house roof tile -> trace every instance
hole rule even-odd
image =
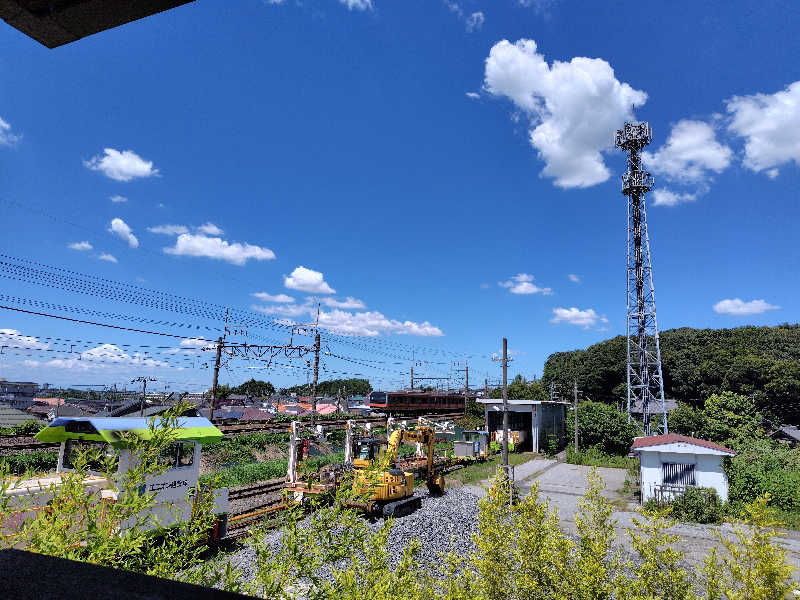
[[[710,441],[674,433],[667,434],[635,438],[632,447],[633,451],[648,447],[676,443],[686,443],[702,447],[735,455],[735,451]]]

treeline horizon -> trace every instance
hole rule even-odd
[[[697,329],[686,327],[666,330],[660,333],[660,341],[665,397],[698,406],[714,393],[729,391],[752,397],[758,408],[765,416],[786,423],[796,423],[800,415],[800,324],[787,324],[775,326],[749,326],[719,329]],[[553,383],[562,395],[571,391],[575,380],[584,397],[597,401],[617,404],[626,398],[626,337],[619,335],[583,349],[552,353],[544,365],[541,383],[546,390]]]

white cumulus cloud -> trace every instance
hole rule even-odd
[[[656,175],[664,175],[668,180],[688,184],[698,184],[707,185],[710,179],[710,172],[720,173],[730,165],[733,153],[730,147],[717,141],[714,128],[706,122],[691,120],[682,120],[674,125],[665,144],[654,153],[642,152],[642,158],[645,166]]]
[[[272,295],[268,293],[264,292],[258,292],[251,295],[265,302],[284,303],[293,303],[296,301],[293,297],[283,294]]]
[[[214,236],[218,236],[224,234],[223,230],[214,224],[209,222],[206,223],[197,227],[197,231],[204,234]]]
[[[111,222],[108,231],[116,235],[127,242],[131,248],[136,248],[139,246],[139,242],[129,226],[120,218],[114,218]]]
[[[728,131],[745,139],[744,166],[756,172],[766,171],[771,178],[777,177],[777,167],[793,161],[800,165],[800,80],[787,86],[784,90],[771,94],[760,93],[744,96],[735,96],[726,101],[726,107],[731,119],[728,126]]]
[[[720,301],[713,306],[713,310],[719,314],[724,314],[740,316],[744,316],[763,313],[769,310],[776,310],[781,307],[769,304],[764,299],[757,299],[745,302],[738,298],[732,299],[725,299]]]
[[[481,96],[477,93],[475,92],[466,92],[465,96],[471,99],[479,99],[480,97]]]
[[[118,151],[112,148],[105,148],[103,155],[96,155],[83,163],[87,168],[101,172],[108,177],[117,181],[127,182],[133,179],[151,177],[160,175],[158,169],[154,168],[152,161],[147,161],[131,150]]]
[[[492,95],[509,98],[530,120],[529,141],[545,164],[542,174],[555,179],[555,185],[565,188],[592,186],[607,180],[610,175],[602,154],[613,148],[613,133],[627,120],[633,120],[632,105],[642,106],[648,98],[646,93],[618,80],[610,64],[599,58],[574,57],[570,62],[555,61],[549,66],[533,40],[523,39],[513,44],[504,39],[493,46],[486,61],[484,88]]]
[[[553,309],[554,316],[549,320],[553,323],[567,323],[573,325],[580,326],[586,329],[593,327],[599,323],[607,323],[608,319],[604,316],[599,315],[592,309],[581,310],[575,307],[567,308],[558,307]]]
[[[284,284],[286,288],[314,294],[334,294],[335,290],[325,281],[322,273],[302,266],[297,266],[289,276],[284,276]]]
[[[13,134],[11,131],[11,125],[0,117],[0,146],[10,146],[14,144],[19,141],[22,137],[21,135]]]
[[[113,195],[108,198],[110,199],[112,203],[126,203],[128,200],[128,198],[120,195]]]
[[[116,264],[118,261],[112,254],[106,253],[102,253],[97,257],[99,258],[97,259]]]
[[[329,312],[321,311],[319,318],[320,326],[333,332],[345,335],[367,336],[372,337],[392,333],[403,335],[412,335],[426,337],[436,337],[444,335],[440,329],[428,322],[419,323],[407,320],[403,321],[388,318],[378,311],[360,312],[351,312],[335,309]]]
[[[177,235],[185,233],[189,231],[187,227],[183,225],[177,225],[165,224],[161,225],[150,227],[149,226],[147,230],[152,233],[168,235]]]
[[[75,242],[68,245],[68,248],[75,250],[81,251],[85,251],[92,250],[93,246],[87,241],[82,241],[78,242]]]
[[[509,289],[510,293],[523,295],[540,293],[544,295],[552,295],[552,289],[548,287],[540,287],[533,283],[534,277],[526,273],[520,273],[503,282],[498,282],[499,286]]]
[[[204,257],[222,260],[239,266],[245,265],[248,260],[270,260],[275,258],[274,252],[267,248],[246,243],[242,244],[237,242],[231,243],[218,237],[211,237],[201,234],[182,233],[178,237],[173,247],[164,248],[164,253],[180,256]]]

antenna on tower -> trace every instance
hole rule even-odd
[[[661,406],[663,434],[668,432],[665,405],[662,370],[651,259],[647,227],[645,194],[653,188],[654,180],[650,173],[642,169],[641,150],[652,142],[652,130],[647,122],[624,123],[623,128],[615,132],[614,146],[628,153],[627,170],[622,176],[622,194],[628,198],[627,285],[626,331],[627,339],[627,409],[629,421],[634,419],[634,414],[641,414],[641,427],[644,435],[651,435],[651,417],[658,401]]]

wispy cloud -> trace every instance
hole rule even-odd
[[[68,248],[75,250],[81,251],[85,251],[92,250],[94,246],[87,241],[82,241],[78,242],[75,242],[68,245]]]
[[[108,253],[101,253],[98,257],[98,259],[116,264],[118,261],[114,256]]]
[[[11,132],[12,128],[10,124],[1,118],[0,119],[0,146],[11,146],[21,140],[23,136]]]
[[[535,294],[552,295],[552,289],[548,287],[540,287],[533,283],[534,277],[526,273],[519,273],[506,282],[498,282],[499,287],[507,288],[513,294],[518,294],[522,295]]]
[[[553,316],[550,321],[553,323],[565,323],[582,327],[586,329],[593,327],[599,323],[607,323],[608,319],[604,316],[599,315],[592,308],[581,310],[576,307],[568,308],[557,307],[553,309]]]
[[[296,300],[294,298],[285,294],[280,294],[272,295],[268,293],[264,292],[258,292],[251,295],[261,300],[266,302],[281,303],[292,303]]]
[[[166,224],[146,228],[148,231],[152,233],[168,235],[178,235],[184,233],[188,233],[188,228],[183,225],[179,225]]]
[[[580,277],[576,274],[570,273],[568,276],[569,280],[574,283],[580,283],[581,281]]]
[[[126,203],[128,200],[128,198],[120,195],[113,195],[108,198],[110,199],[112,203]]]

